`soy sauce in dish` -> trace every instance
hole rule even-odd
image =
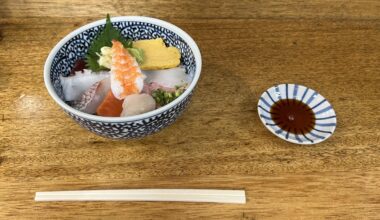
[[[298,100],[292,99],[284,99],[280,100],[273,104],[270,110],[271,116],[276,125],[282,129],[290,133],[297,134],[304,134],[308,133],[312,130],[315,125],[315,115],[310,107],[302,102]]]

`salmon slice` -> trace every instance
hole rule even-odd
[[[146,75],[142,74],[137,62],[134,57],[129,54],[129,53],[124,47],[121,42],[114,40],[113,39],[112,44],[113,44],[111,49],[112,53],[111,78],[111,89],[114,95],[118,99],[123,99],[127,96],[132,94],[136,94],[140,93],[143,87],[145,76]]]
[[[109,91],[104,99],[97,109],[97,111],[96,111],[99,116],[106,116],[115,117],[119,117],[122,111],[122,107],[123,101],[118,99],[114,96],[112,91]]]

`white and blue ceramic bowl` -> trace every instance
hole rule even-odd
[[[315,144],[324,141],[332,135],[336,128],[337,121],[335,112],[331,104],[322,96],[312,89],[296,84],[280,84],[270,88],[261,95],[258,104],[258,114],[263,124],[275,135],[286,141],[298,144]],[[277,123],[273,120],[273,116],[271,113],[272,106],[277,102],[284,99],[287,100],[293,99],[298,100],[307,105],[312,111],[315,118],[315,124],[310,132],[297,135],[289,132],[289,130],[285,130],[279,127]]]
[[[187,73],[191,76],[192,80],[187,90],[179,97],[172,102],[156,110],[135,116],[123,117],[104,117],[84,113],[73,108],[63,101],[63,93],[59,75],[66,76],[68,75],[76,60],[84,57],[90,44],[105,25],[105,19],[94,22],[81,27],[72,32],[62,39],[53,49],[50,53],[46,61],[44,68],[44,79],[48,92],[57,104],[72,118],[83,127],[99,135],[110,138],[120,139],[139,138],[156,132],[173,123],[184,110],[189,103],[194,89],[200,76],[202,63],[200,51],[193,39],[186,33],[176,26],[167,22],[157,19],[147,17],[133,16],[111,17],[112,24],[126,37],[134,40],[143,39],[163,38],[166,44],[177,47],[181,52],[181,64],[185,66]]]

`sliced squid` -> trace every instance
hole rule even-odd
[[[79,100],[84,92],[88,90],[91,86],[107,77],[109,77],[109,72],[105,71],[94,73],[91,70],[85,69],[83,71],[79,71],[75,72],[75,75],[66,77],[60,77],[62,87],[65,101],[70,101]]]
[[[191,80],[188,74],[186,74],[185,68],[180,67],[176,67],[176,68],[167,69],[163,70],[157,70],[143,71],[143,72],[147,77],[145,81],[148,85],[154,83],[162,87],[170,88],[181,87],[186,85],[190,83]]]

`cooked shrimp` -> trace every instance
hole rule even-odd
[[[142,74],[137,62],[134,57],[131,56],[128,51],[124,48],[122,43],[113,39],[112,54],[111,77],[111,89],[115,97],[120,100],[124,99],[127,95],[136,94],[140,93],[143,87],[145,76],[146,75]]]

